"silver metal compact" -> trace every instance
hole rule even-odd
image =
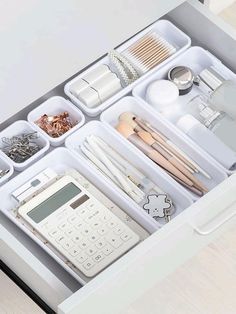
[[[169,70],[168,75],[168,79],[172,82],[178,87],[180,96],[181,95],[184,95],[190,92],[194,83],[195,83],[195,76],[192,70],[189,68],[185,66],[176,66]]]

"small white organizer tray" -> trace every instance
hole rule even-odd
[[[227,178],[227,175],[223,168],[212,158],[196,145],[173,125],[161,116],[158,112],[153,110],[148,106],[137,99],[133,97],[124,97],[104,112],[101,116],[101,121],[107,124],[113,130],[118,123],[119,116],[124,112],[131,112],[140,117],[148,122],[174,143],[203,169],[210,175],[211,179],[208,179],[199,173],[195,176],[210,190]],[[147,159],[147,163],[155,165],[155,168],[160,168],[156,164],[147,157],[137,148],[126,140],[128,146],[132,146],[134,151],[138,154],[142,154],[144,159]],[[196,195],[186,189],[184,189],[190,193],[195,201],[196,199]],[[117,136],[124,138],[123,136],[116,131]],[[161,173],[165,170],[159,169]]]
[[[142,211],[146,217],[146,212],[140,207],[124,192],[119,188],[109,179],[104,175],[85,157],[80,149],[80,145],[84,142],[85,138],[90,135],[95,135],[99,137],[107,143],[136,168],[144,174],[150,179],[166,193],[169,195],[173,202],[176,212],[171,216],[173,218],[193,203],[190,195],[184,191],[184,189],[165,173],[153,165],[148,163],[146,159],[131,146],[113,130],[104,124],[98,121],[91,121],[75,133],[68,137],[65,144],[67,148],[71,150],[83,160],[83,164],[92,169],[95,177],[99,178],[107,185],[111,186],[115,194],[122,194],[122,197],[130,204],[139,211]],[[158,227],[160,227],[160,223],[154,220]]]
[[[138,224],[133,225],[135,220],[141,227],[144,240],[150,233],[155,232],[160,226],[147,214],[131,202],[120,193],[115,190],[113,186],[103,180],[101,175],[96,174],[92,168],[84,162],[84,160],[67,149],[62,147],[56,149],[36,163],[7,183],[0,188],[1,202],[1,211],[12,221],[39,245],[76,279],[82,284],[84,284],[90,280],[82,274],[82,273],[73,267],[70,263],[42,238],[25,222],[17,215],[17,206],[19,205],[11,195],[12,192],[22,185],[47,168],[52,168],[59,176],[72,169],[76,170],[87,179],[82,185],[89,187],[89,181],[103,193],[107,197],[105,201],[99,196],[107,207],[111,206],[109,199],[113,202],[113,205],[116,204],[130,217],[128,222],[131,228],[137,228]],[[191,200],[186,197],[182,202],[186,208],[191,205]],[[94,189],[89,191],[94,194]]]
[[[3,151],[2,154],[7,157],[6,158],[11,165],[13,166],[16,171],[22,171],[26,169],[27,167],[35,162],[43,156],[44,156],[49,149],[50,148],[50,144],[46,137],[39,132],[37,133],[38,137],[38,138],[34,140],[36,143],[42,147],[38,152],[29,158],[25,161],[21,163],[14,162],[11,158],[9,158]],[[11,138],[13,136],[18,136],[19,134],[30,133],[35,132],[35,130],[31,125],[31,124],[26,121],[22,120],[18,120],[5,129],[1,132],[0,133],[0,140],[5,137],[7,138]],[[5,145],[1,141],[0,145],[0,149],[2,149]]]
[[[139,84],[133,89],[133,96],[143,103],[146,108],[150,109],[155,116],[155,111],[157,116],[162,116],[163,121],[168,121],[173,127],[176,123],[183,113],[179,110],[174,108],[182,108],[184,109],[188,102],[197,95],[201,95],[202,93],[198,86],[194,85],[190,93],[179,97],[174,106],[170,106],[170,110],[165,112],[165,116],[160,113],[146,101],[146,91],[149,84],[156,80],[161,79],[167,79],[168,72],[172,67],[180,65],[190,67],[193,71],[196,76],[204,69],[209,67],[214,66],[217,70],[224,78],[236,81],[236,75],[222,63],[222,62],[209,52],[200,47],[191,47],[180,56],[173,60],[158,71],[156,71],[149,76],[143,81]],[[188,138],[189,143],[193,142],[191,139],[176,127],[175,128],[176,132],[178,131],[179,135],[184,138]],[[231,173],[227,169],[225,169],[226,172]],[[209,161],[210,155],[207,156]]]
[[[77,108],[69,101],[62,97],[58,96],[55,96],[50,98],[44,102],[36,108],[29,113],[27,119],[37,131],[44,135],[49,141],[52,146],[59,146],[63,144],[67,136],[68,136],[72,133],[80,128],[85,122],[85,118],[82,112]],[[59,137],[54,138],[49,135],[34,122],[39,119],[43,114],[52,115],[52,116],[57,115],[64,112],[68,112],[72,122],[78,122],[75,126],[65,133]]]
[[[13,166],[4,155],[5,155],[4,153],[0,152],[0,169],[3,170],[7,170],[7,169],[9,170],[7,174],[6,174],[1,178],[0,179],[0,185],[1,185],[7,182],[12,176],[14,172],[14,170]]]
[[[127,48],[149,32],[152,31],[156,33],[169,42],[177,51],[173,54],[163,62],[159,64],[154,68],[143,75],[129,86],[125,87],[108,99],[101,104],[94,108],[89,108],[82,102],[71,93],[70,90],[71,85],[95,68],[99,65],[104,64],[110,66],[109,60],[108,56],[103,58],[92,66],[87,70],[78,75],[77,77],[70,81],[65,85],[65,92],[68,97],[89,116],[96,116],[111,105],[113,103],[131,91],[134,86],[140,81],[156,70],[159,69],[180,54],[188,48],[191,44],[191,39],[174,25],[170,22],[166,20],[159,20],[152,25],[129,40],[116,49],[119,53],[127,49]]]

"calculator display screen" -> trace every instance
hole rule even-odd
[[[39,205],[37,206],[29,212],[26,214],[36,223],[38,223],[50,215],[73,198],[78,195],[81,191],[76,185],[72,183],[69,183],[66,185],[51,196]]]

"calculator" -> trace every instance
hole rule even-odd
[[[75,180],[72,176],[67,175],[62,177],[46,189],[18,208],[18,214],[25,220],[78,269],[87,277],[93,277],[137,244],[140,240],[139,236],[97,199]]]

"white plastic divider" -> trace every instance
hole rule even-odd
[[[13,165],[9,162],[7,158],[6,158],[4,153],[0,151],[0,170],[9,170],[7,174],[6,174],[2,177],[0,179],[0,185],[4,184],[4,183],[10,179],[14,172],[14,170]]]
[[[55,96],[50,98],[44,102],[36,108],[29,113],[27,117],[28,120],[36,130],[44,135],[48,139],[52,146],[59,146],[63,144],[67,136],[68,136],[72,133],[80,128],[85,122],[85,118],[82,112],[74,105],[69,101],[62,97],[58,96]],[[45,114],[54,116],[62,113],[67,111],[72,122],[78,122],[75,126],[65,133],[59,137],[54,138],[49,135],[43,130],[35,123],[41,116]]]
[[[147,213],[141,208],[124,192],[118,187],[108,178],[99,171],[83,154],[80,148],[80,146],[84,141],[86,137],[93,134],[99,137],[108,144],[135,167],[144,174],[171,197],[176,211],[173,217],[177,215],[192,204],[191,196],[187,194],[178,184],[163,172],[153,165],[146,162],[147,161],[140,152],[135,151],[132,146],[128,145],[125,140],[117,135],[116,132],[111,129],[101,122],[97,121],[91,121],[84,126],[79,130],[66,139],[65,146],[74,152],[83,159],[85,164],[89,167],[93,167],[94,176],[99,177],[107,184],[112,186],[114,193],[121,194],[130,204],[135,210],[142,211],[146,217]],[[157,224],[158,227],[161,224],[154,220]]]
[[[87,280],[85,277],[74,271],[68,266],[66,259],[63,259],[62,256],[58,255],[57,251],[48,246],[39,238],[35,234],[29,227],[18,218],[15,217],[15,211],[13,210],[18,204],[15,199],[11,196],[12,192],[38,174],[47,168],[52,168],[58,175],[62,175],[66,171],[73,168],[93,184],[113,202],[116,204],[138,223],[150,233],[154,233],[160,226],[148,215],[141,211],[139,207],[135,208],[132,204],[119,193],[114,193],[116,192],[112,186],[102,180],[101,176],[96,175],[93,169],[86,164],[83,159],[71,152],[66,148],[61,147],[54,150],[33,165],[5,184],[0,188],[1,202],[0,210],[17,226],[25,232],[30,237],[51,256],[71,275],[82,284],[86,284]]]
[[[107,124],[112,130],[118,123],[120,114],[128,111],[133,113],[138,116],[147,121],[154,127],[162,133],[174,143],[212,177],[208,179],[199,173],[195,177],[202,181],[203,184],[210,190],[217,186],[221,182],[227,178],[227,175],[223,168],[212,158],[201,149],[186,136],[181,132],[172,124],[162,117],[159,113],[143,103],[139,100],[133,97],[125,97],[106,110],[101,116],[101,121]],[[133,146],[135,150],[141,152],[135,146],[127,141],[128,146]],[[145,158],[152,164],[154,164],[150,159],[143,154],[144,158]],[[198,199],[195,194],[191,193],[194,200]],[[123,136],[116,131],[119,136],[123,138]],[[186,188],[185,190],[190,193]],[[159,167],[155,164],[158,169]]]
[[[35,142],[42,147],[38,152],[29,158],[25,161],[21,163],[14,162],[11,158],[10,158],[3,152],[2,152],[8,161],[17,171],[21,171],[25,170],[28,166],[35,162],[39,159],[46,154],[50,147],[50,143],[49,142],[41,133],[37,132],[38,138],[33,141]],[[2,140],[5,136],[5,138],[9,138],[23,134],[36,132],[34,128],[31,125],[31,124],[26,121],[22,120],[18,120],[5,129],[1,132],[0,133],[0,149],[2,150],[5,146]]]
[[[133,89],[133,96],[140,100],[148,108],[156,112],[159,112],[155,108],[150,105],[146,100],[146,92],[147,88],[153,81],[161,79],[167,79],[168,72],[172,67],[180,65],[190,67],[197,76],[204,69],[212,66],[216,68],[219,73],[226,79],[228,79],[236,81],[236,74],[234,73],[222,63],[222,62],[209,52],[200,47],[192,47],[166,65],[161,69],[155,72],[150,75]],[[201,90],[196,86],[194,85],[190,93],[186,95],[180,96],[174,105],[170,106],[169,110],[165,112],[165,116],[162,115],[164,119],[169,120],[174,126],[178,120],[187,110],[186,106],[191,99],[200,94],[202,94]],[[189,142],[194,142],[189,137],[179,130],[182,137],[187,137]],[[231,174],[232,172],[224,168],[227,173]],[[210,159],[210,155],[206,153],[209,157]],[[236,167],[232,170],[236,170]],[[196,143],[195,145],[199,147]]]
[[[160,68],[180,54],[188,48],[191,44],[191,40],[189,36],[188,36],[170,22],[166,20],[159,20],[149,27],[142,31],[131,39],[116,49],[119,53],[125,50],[139,39],[151,31],[155,32],[161,36],[165,39],[176,48],[176,52],[160,64],[142,76],[140,78],[111,97],[95,108],[89,108],[82,102],[77,98],[70,92],[70,86],[74,83],[99,65],[104,64],[110,66],[109,59],[107,56],[103,58],[92,66],[87,70],[83,72],[65,85],[65,92],[68,97],[89,116],[97,116],[104,110],[120,98],[129,93],[136,84],[141,80],[151,73]]]

